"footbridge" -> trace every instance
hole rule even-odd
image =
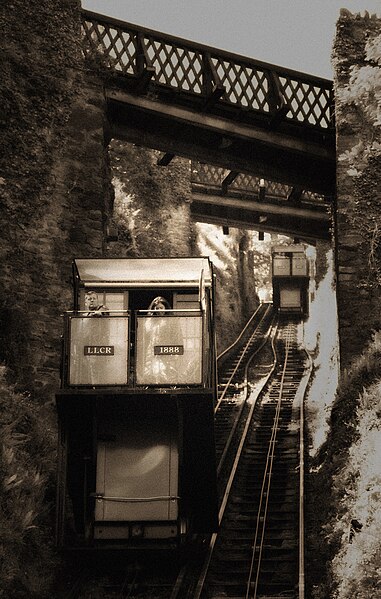
[[[283,233],[308,239],[330,239],[330,213],[335,191],[335,133],[332,82],[171,36],[87,11],[82,11],[83,49],[85,56],[106,71],[105,88],[110,138],[117,138],[162,151],[159,164],[165,166],[177,155],[192,160],[192,213],[197,220]]]

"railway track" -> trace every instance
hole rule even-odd
[[[304,598],[303,555],[303,536],[300,529],[303,522],[301,501],[302,491],[303,457],[301,426],[302,399],[306,383],[305,368],[306,355],[298,347],[296,336],[296,323],[281,323],[273,346],[276,359],[273,370],[267,381],[261,394],[254,400],[244,426],[221,506],[219,533],[212,536],[201,573],[194,589],[188,589],[187,596],[195,599],[206,597],[211,599],[220,597],[264,599],[276,598],[300,599]]]
[[[303,396],[306,383],[306,354],[297,347],[296,324],[292,322],[281,322],[276,327],[270,305],[263,305],[251,318],[235,344],[224,353],[219,368],[219,396],[215,413],[216,445],[220,496],[219,532],[209,537],[195,537],[190,546],[190,551],[176,578],[176,568],[163,575],[152,575],[143,568],[134,576],[131,567],[126,568],[129,574],[119,581],[114,578],[114,589],[109,581],[105,583],[103,597],[136,597],[182,599],[210,599],[223,597],[250,599],[304,599],[303,546],[303,434]],[[75,597],[91,597],[80,593]]]
[[[249,362],[257,355],[267,342],[273,316],[271,305],[261,305],[248,322],[235,344],[231,346],[219,357],[219,388],[218,400],[215,410],[215,435],[217,470],[219,477],[225,464],[225,460],[233,442],[237,429],[247,408],[248,388],[248,380],[247,375]],[[223,359],[222,367],[220,364]]]
[[[66,590],[58,591],[56,597],[62,599],[117,599],[134,598],[167,599],[171,594],[175,586],[178,575],[179,567],[176,555],[167,555],[160,553],[153,553],[143,558],[124,560],[118,554],[111,562],[107,555],[104,561],[89,562],[83,568],[78,564],[73,564],[72,581],[66,581]]]

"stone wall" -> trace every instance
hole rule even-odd
[[[354,357],[360,354],[371,337],[372,331],[381,327],[380,297],[381,271],[381,132],[380,122],[381,98],[380,63],[381,49],[381,18],[367,15],[353,15],[346,10],[342,10],[339,18],[333,53],[337,138],[337,206],[336,245],[341,366],[345,369]]]
[[[0,279],[2,283],[0,297],[1,360],[9,365],[19,386],[45,395],[57,388],[59,377],[61,320],[59,315],[71,305],[71,261],[74,256],[102,255],[104,242],[105,215],[111,202],[110,181],[104,135],[105,110],[102,81],[84,68],[79,46],[79,3],[75,0],[45,0],[29,2],[27,12],[23,0],[15,0],[3,10],[8,35],[2,38],[3,61],[1,69],[4,142],[1,163],[1,206]]]

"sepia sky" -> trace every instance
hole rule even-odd
[[[327,78],[332,79],[332,71],[330,59],[336,24],[342,6],[355,13],[364,11],[381,16],[381,0],[82,0],[83,8],[138,25],[277,65]]]

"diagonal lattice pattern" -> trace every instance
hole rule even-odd
[[[248,65],[240,64],[220,59],[216,56],[213,60],[220,82],[225,88],[225,94],[223,99],[229,102],[243,107],[266,112],[269,112],[268,93],[268,83],[264,72]]]
[[[105,63],[109,67],[124,74],[129,74],[133,75],[137,73],[136,62],[136,39],[132,33],[118,28],[109,27],[85,19],[82,24],[82,28],[84,35],[84,42],[83,46],[85,56],[97,54]]]
[[[109,68],[125,76],[140,77],[148,67],[154,69],[153,84],[189,94],[208,97],[216,86],[222,90],[218,102],[235,106],[271,119],[281,110],[282,117],[287,121],[321,130],[333,129],[333,94],[331,82],[268,65],[212,49],[131,25],[82,11],[82,28],[84,36],[83,50],[86,57],[97,57]]]
[[[308,122],[309,124],[326,128],[331,125],[330,101],[331,101],[329,90],[320,87],[307,82],[303,82],[287,77],[280,77],[279,79],[283,95],[286,100],[289,111],[286,116],[291,119],[301,122]]]
[[[151,37],[145,37],[144,44],[151,64],[155,69],[155,82],[185,91],[190,91],[197,94],[201,94],[202,90],[202,74],[203,70],[202,55],[198,52],[182,47],[176,46],[162,40],[156,40]]]

